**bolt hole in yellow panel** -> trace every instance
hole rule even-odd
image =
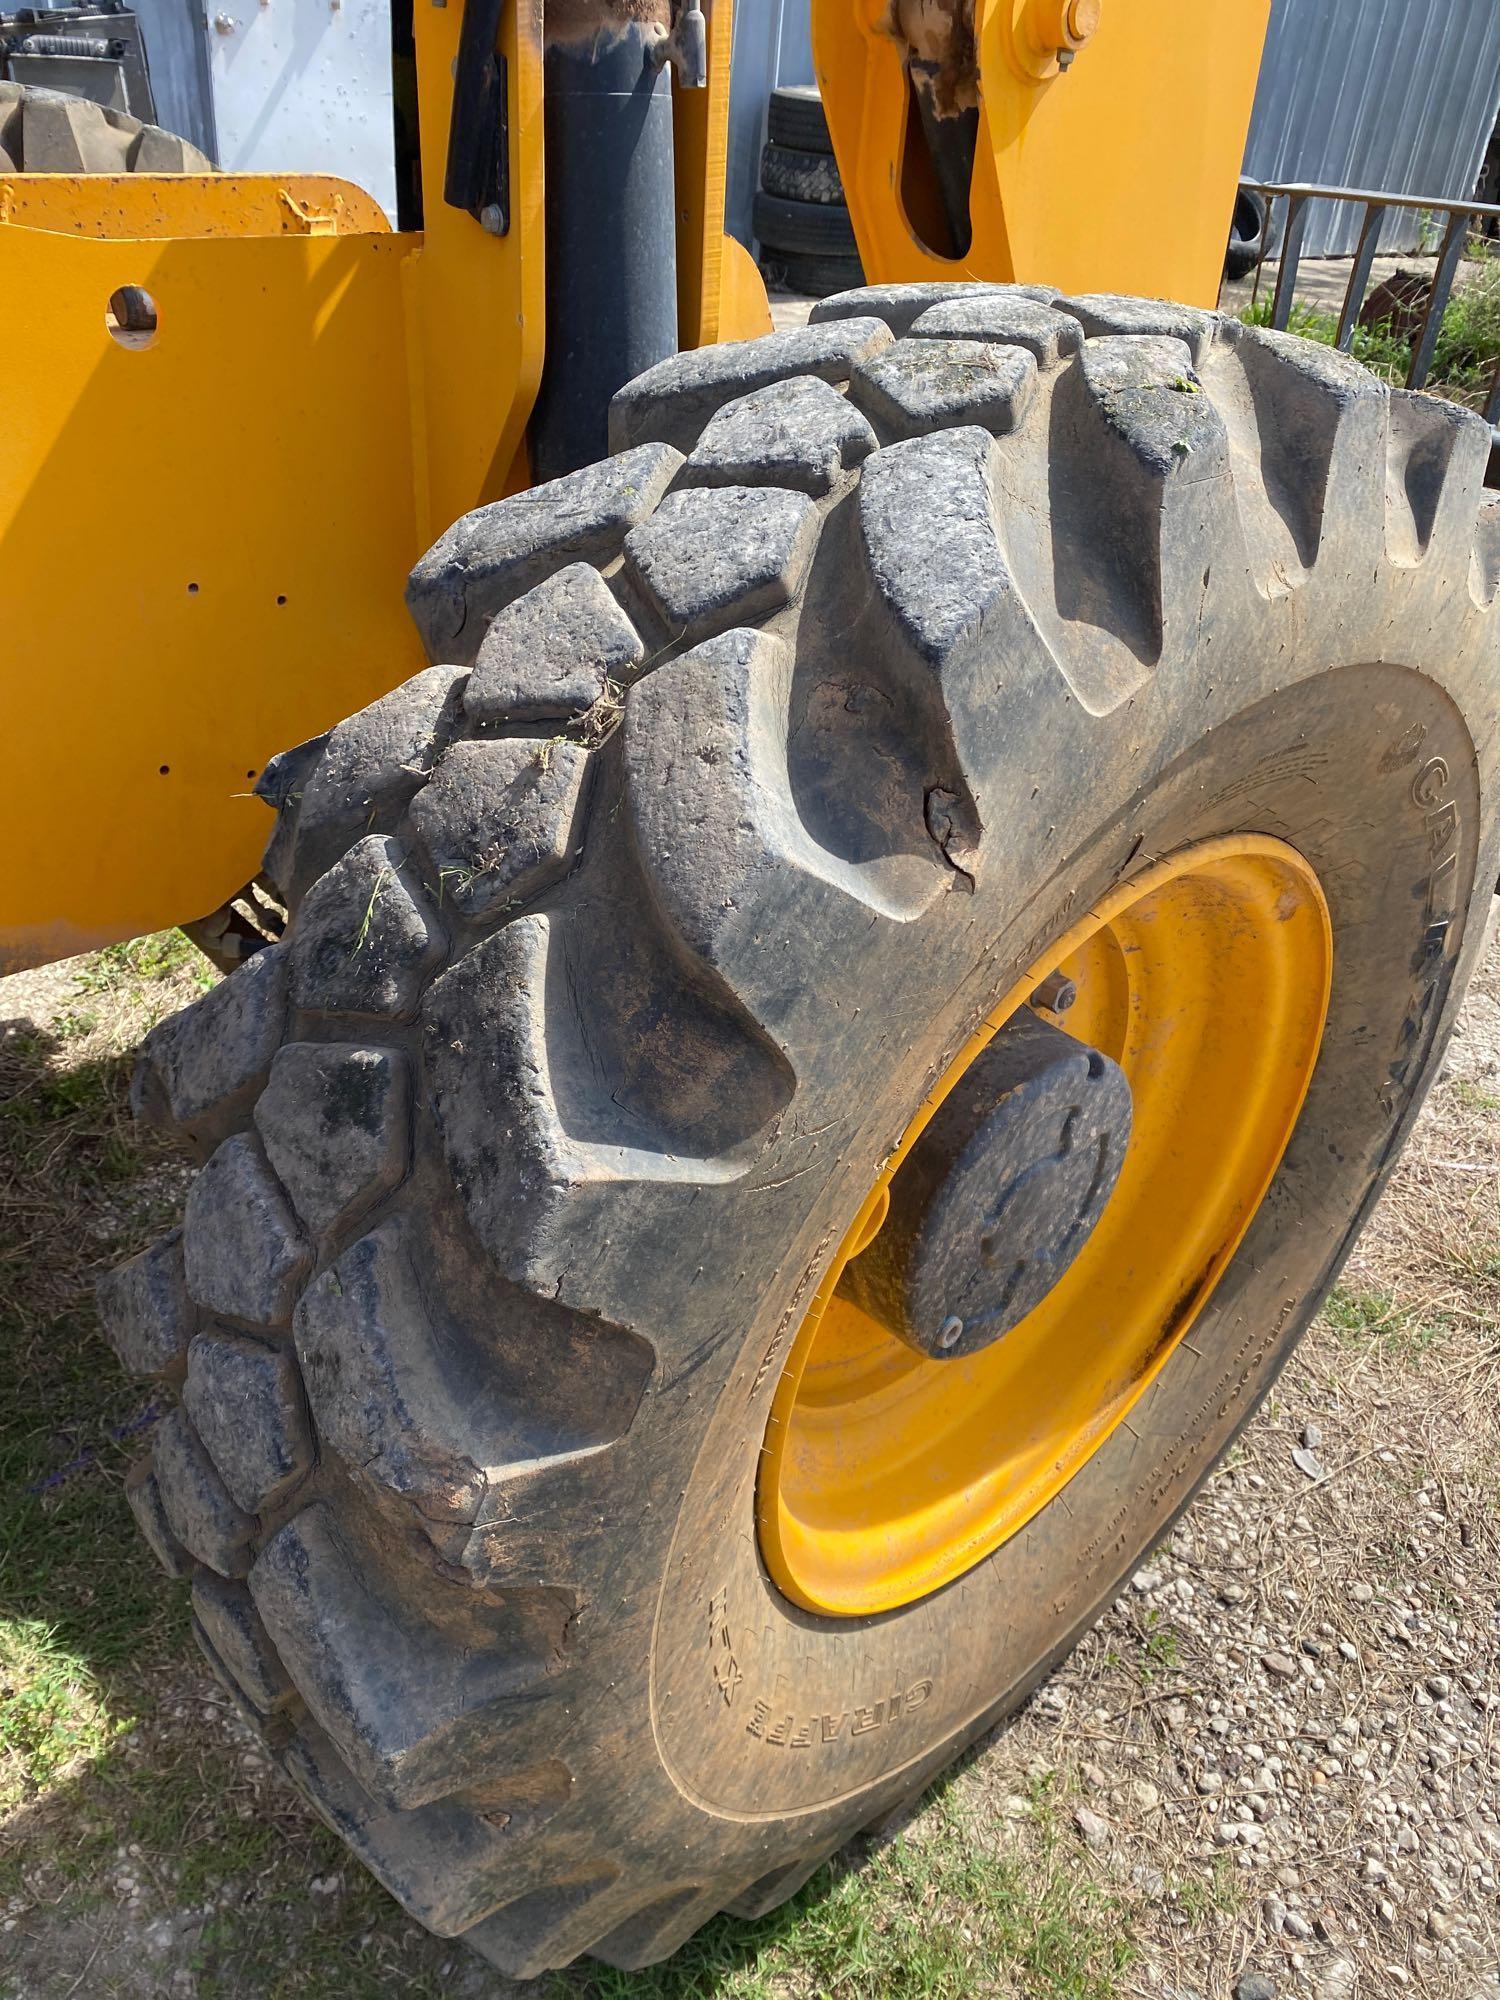
[[[1194,1323],[1253,1217],[1290,1139],[1318,1054],[1331,983],[1333,937],[1316,876],[1295,849],[1261,835],[1210,840],[1154,865],[1110,893],[1011,989],[928,1095],[857,1212],[799,1333],[774,1399],[758,1488],[759,1537],[768,1568],[782,1592],[809,1610],[858,1616],[911,1602],[957,1577],[1029,1521],[1126,1417]],[[1054,969],[1076,984],[1078,999],[1055,1023],[1120,1064],[1132,1089],[1133,1125],[1120,1180],[1092,1234],[1052,1290],[1010,1333],[964,1360],[928,1359],[898,1340],[839,1289],[844,1266],[869,1245],[901,1196],[900,1166],[938,1107],[983,1048]]]

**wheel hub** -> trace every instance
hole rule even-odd
[[[1195,1324],[1274,1176],[1316,1062],[1332,972],[1332,924],[1314,872],[1295,850],[1265,835],[1216,837],[1157,861],[1107,892],[1026,969],[935,1080],[859,1202],[794,1339],[768,1417],[756,1498],[760,1545],[770,1577],[789,1600],[822,1615],[863,1616],[911,1603],[961,1576],[1041,1512],[1125,1420]]]
[[[905,1344],[931,1359],[955,1360],[974,1354],[1009,1332],[1052,1290],[1091,1233],[1118,1181],[1130,1135],[1132,1095],[1123,1071],[1109,1058],[1024,1009],[1001,1030],[953,1089],[892,1181],[889,1219],[869,1247],[843,1273],[842,1290]]]

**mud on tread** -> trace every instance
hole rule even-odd
[[[958,1738],[800,1820],[757,1823],[702,1814],[657,1762],[646,1717],[651,1607],[696,1440],[740,1350],[742,1298],[819,1259],[798,1181],[841,1186],[881,1137],[831,1082],[890,1057],[860,1009],[830,1008],[829,990],[878,966],[894,1011],[917,1019],[930,949],[948,953],[1023,849],[1045,850],[1059,814],[995,738],[997,712],[1083,743],[1151,684],[1182,681],[1224,603],[1267,623],[1299,592],[1310,620],[1344,615],[1337,575],[1400,569],[1418,618],[1475,648],[1500,564],[1500,531],[1480,505],[1484,425],[1398,402],[1339,358],[1163,302],[1065,298],[1046,287],[899,285],[823,301],[808,329],[665,361],[615,399],[614,460],[467,516],[416,567],[409,595],[435,664],[337,729],[273,762],[260,788],[281,814],[268,862],[298,907],[285,944],[154,1036],[143,1059],[142,1103],[214,1153],[188,1211],[184,1294],[172,1240],[107,1283],[102,1301],[128,1365],[189,1382],[129,1498],[168,1569],[192,1572],[203,1643],[319,1811],[419,1919],[523,1977],[589,1952],[633,1966],[667,1953],[717,1908],[759,1916],[796,1891],[826,1854],[943,1764]],[[234,1430],[199,1409],[211,1362],[271,1429],[253,1469]],[[590,640],[582,674],[521,644],[557,606]],[[1137,777],[1166,751],[1115,729],[1108,739]],[[794,975],[813,939],[826,983]]]

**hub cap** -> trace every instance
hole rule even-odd
[[[909,1603],[959,1576],[1035,1516],[1122,1421],[1190,1329],[1241,1239],[1281,1159],[1312,1076],[1327,1005],[1333,953],[1327,911],[1313,871],[1291,847],[1259,835],[1209,841],[1154,866],[1103,898],[1005,997],[929,1094],[864,1200],[799,1332],[772,1405],[757,1497],[762,1556],[782,1593],[813,1612],[856,1616]],[[1067,981],[1078,995],[1065,1014],[1027,1006],[1029,995],[1067,995]]]
[[[841,1293],[916,1352],[934,1359],[961,1360],[1009,1332],[1041,1301],[1070,1265],[1100,1217],[1120,1175],[1131,1122],[1130,1087],[1117,1063],[1022,1008],[967,1067],[893,1176],[889,1217],[866,1249],[846,1265]]]

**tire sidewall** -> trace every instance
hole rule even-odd
[[[979,926],[955,1003],[926,1025],[782,1268],[796,1280],[768,1294],[718,1406],[687,1488],[656,1614],[651,1711],[658,1753],[681,1795],[715,1817],[762,1823],[824,1813],[859,1816],[903,1776],[909,1784],[1022,1699],[1180,1513],[1269,1388],[1316,1309],[1376,1196],[1451,1022],[1456,979],[1482,938],[1474,917],[1479,787],[1474,749],[1458,708],[1433,680],[1392,665],[1325,672],[1258,703],[1192,744],[1063,863],[1023,888],[997,941]],[[761,1566],[753,1526],[760,1438],[792,1333],[880,1158],[945,1062],[1021,972],[1106,889],[1152,859],[1218,834],[1254,831],[1289,840],[1315,867],[1330,905],[1335,937],[1334,993],[1317,1072],[1283,1165],[1215,1293],[1132,1416],[1027,1527],[955,1583],[903,1610],[863,1619],[814,1618],[781,1598]]]

